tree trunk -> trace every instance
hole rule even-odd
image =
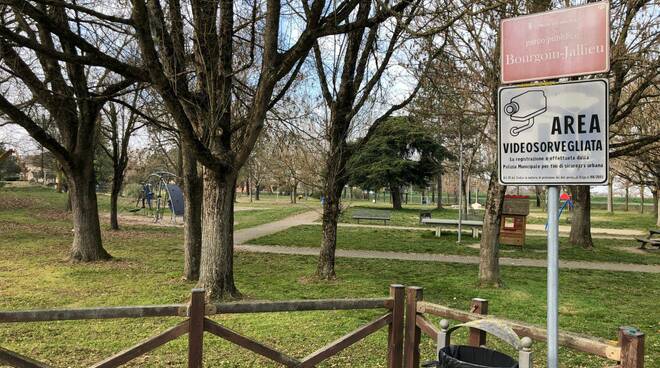
[[[200,274],[198,286],[205,289],[210,300],[216,300],[227,298],[241,297],[235,285],[233,274],[233,230],[236,177],[230,173],[219,173],[206,169],[204,173],[203,190],[204,194],[202,210],[202,249],[200,266]]]
[[[331,145],[332,149],[326,159],[325,168],[325,172],[323,180],[323,195],[322,236],[321,248],[317,266],[316,277],[323,280],[330,280],[336,278],[335,267],[335,256],[337,232],[337,225],[340,213],[340,199],[342,191],[347,183],[348,179],[344,174],[347,161],[349,157],[345,154],[346,150],[344,144],[341,140],[332,140]],[[352,195],[352,186],[347,189]]]
[[[325,192],[323,207],[322,226],[323,235],[322,240],[320,254],[317,266],[316,276],[320,279],[327,280],[331,280],[336,278],[335,267],[335,256],[337,232],[337,225],[340,212],[340,198],[339,200],[340,191],[332,189],[332,184]]]
[[[437,186],[435,185],[431,185],[431,203],[435,203],[436,201],[436,194]]]
[[[570,186],[574,206],[574,210],[572,213],[571,230],[569,238],[569,242],[573,245],[582,247],[586,249],[593,249],[593,242],[591,234],[590,211],[590,186],[578,185],[580,186]]]
[[[95,177],[92,160],[90,158],[87,169],[80,172],[69,173],[68,178],[74,230],[74,237],[70,255],[71,260],[77,262],[85,262],[102,260],[106,260],[112,258],[108,252],[103,248],[102,243],[96,193],[95,190]]]
[[[71,193],[71,191],[70,186],[69,189],[67,191],[67,200],[65,204],[65,211],[70,213],[71,212],[72,212]]]
[[[293,183],[291,191],[291,202],[292,204],[296,204],[297,202],[297,190],[298,182],[294,180]]]
[[[656,184],[656,188],[653,192],[654,206],[654,216],[656,217],[657,221],[656,225],[660,227],[660,211],[659,207],[660,207],[659,203],[660,199],[660,185]]]
[[[260,200],[260,196],[261,186],[259,183],[257,183],[255,189],[255,200],[258,201]]]
[[[45,171],[44,154],[44,148],[45,147],[41,146],[41,161],[41,172],[40,172],[43,182],[44,187],[46,184],[46,175]],[[38,180],[37,178],[37,182],[38,184]]]
[[[639,211],[642,215],[644,213],[645,197],[645,192],[644,194],[645,187],[644,185],[640,185],[640,207]]]
[[[541,186],[537,186],[539,185],[535,186],[536,203],[536,207],[539,208],[541,207]]]
[[[660,227],[660,185],[657,190],[656,188],[656,199],[655,203],[656,209],[655,214],[656,212],[656,226]]]
[[[653,207],[654,215],[657,219],[658,215],[658,200],[660,196],[660,190],[656,190],[654,191],[653,192],[653,196],[654,202]]]
[[[479,285],[483,287],[501,287],[499,263],[499,244],[500,224],[504,198],[506,191],[506,186],[503,186],[498,183],[497,172],[493,170],[490,178],[485,206],[485,212],[482,237],[480,243]]]
[[[110,200],[110,224],[112,230],[119,230],[118,217],[118,199],[121,189],[122,182],[122,178],[117,177],[117,170],[115,170],[112,181],[111,193]]]
[[[390,186],[390,187],[393,209],[398,210],[402,209],[401,194],[400,187],[399,187],[395,185]]]
[[[182,166],[183,170],[184,202],[184,276],[186,280],[193,281],[199,280],[200,270],[200,264],[202,248],[202,209],[203,185],[197,169],[197,163],[193,151],[183,146],[183,155]]]
[[[442,173],[438,173],[436,178],[437,184],[437,194],[438,192],[437,199],[436,208],[438,209],[442,209],[443,207],[442,202],[443,204],[442,195],[443,188],[442,183]]]
[[[608,213],[612,213],[614,212],[613,203],[613,177],[611,174],[608,181],[607,207],[607,211]]]
[[[63,173],[61,169],[58,169],[56,173],[56,192],[58,193],[62,193],[63,191],[63,183],[64,177]]]
[[[462,198],[462,202],[459,204],[462,209],[464,215],[468,215],[468,204],[469,200],[468,196],[468,192],[466,176],[463,178],[463,182],[461,186]]]
[[[629,210],[629,186],[627,183],[625,186],[625,211],[628,212]]]

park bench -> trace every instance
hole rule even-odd
[[[441,236],[443,230],[449,230],[458,229],[458,220],[452,219],[443,219],[425,218],[421,218],[420,223],[427,225],[436,226],[436,236]],[[478,239],[483,228],[483,221],[469,220],[461,220],[461,227],[470,229],[472,232],[472,237]]]
[[[656,235],[660,235],[660,229],[650,229],[649,232],[649,236],[646,238],[635,238],[639,243],[640,241],[640,249],[646,249],[646,244],[653,246],[660,247],[660,238],[652,238]]]
[[[390,216],[390,212],[385,210],[355,210],[352,216],[353,219],[356,219],[358,224],[360,223],[360,220],[370,220],[383,221],[386,226],[388,221],[392,218]]]

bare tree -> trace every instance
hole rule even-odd
[[[612,12],[611,69],[609,74],[610,84],[609,120],[610,128],[610,158],[633,155],[647,146],[660,140],[660,134],[657,130],[642,134],[631,134],[626,125],[629,116],[648,100],[658,97],[657,81],[660,74],[660,58],[657,51],[660,44],[660,33],[657,28],[657,18],[650,9],[656,3],[652,0],[636,0],[632,1],[615,1],[611,3]],[[570,186],[575,206],[573,213],[569,241],[574,245],[589,249],[593,247],[590,218],[591,207],[589,186]]]
[[[413,21],[421,2],[414,0],[404,13],[394,21],[372,26],[368,31],[364,29],[355,29],[336,41],[340,46],[333,45],[325,51],[319,41],[314,44],[314,53],[317,77],[328,114],[325,130],[326,151],[325,166],[323,177],[323,205],[322,226],[323,236],[316,274],[321,279],[332,279],[336,278],[335,267],[335,255],[337,231],[337,225],[341,209],[341,194],[349,179],[346,170],[346,166],[353,153],[368,141],[378,125],[394,112],[406,106],[413,98],[419,87],[397,104],[387,104],[382,114],[374,119],[364,136],[355,142],[353,148],[349,143],[354,137],[355,130],[359,120],[361,111],[366,105],[373,109],[373,96],[379,88],[381,78],[391,66],[392,58],[396,50],[402,48],[408,37],[404,34]],[[356,21],[365,22],[373,11],[373,4],[367,0],[360,0],[356,15]],[[416,63],[411,60],[411,67]],[[327,56],[332,52],[333,58]]]
[[[481,130],[485,135],[482,154],[486,157],[494,156],[496,142],[492,137],[496,136],[497,106],[497,91],[500,81],[499,58],[500,37],[499,32],[499,23],[501,19],[526,13],[530,13],[549,9],[552,2],[549,0],[512,1],[507,4],[495,4],[483,13],[463,17],[456,22],[448,39],[447,53],[453,57],[457,66],[469,78],[458,89],[464,101],[462,115],[481,120],[483,124]],[[502,209],[506,187],[498,183],[496,164],[492,159],[488,164],[490,173],[485,206],[483,233],[480,243],[479,285],[497,287],[501,285],[499,266],[499,233]]]
[[[90,25],[80,19],[69,16],[63,7],[40,4],[36,6],[24,1],[1,1],[0,50],[2,85],[5,89],[0,96],[0,110],[9,121],[22,127],[41,145],[50,151],[61,165],[69,184],[73,218],[74,238],[69,257],[75,261],[93,261],[111,258],[102,245],[95,187],[94,152],[97,141],[99,113],[104,103],[116,93],[128,87],[134,82],[130,79],[111,78],[111,74],[105,68],[85,67],[74,61],[85,57],[76,43],[60,34],[68,34],[80,39],[83,27]],[[44,113],[54,122],[56,134],[51,133],[39,126],[33,117]],[[31,11],[40,16],[30,16]],[[107,52],[114,53],[116,48]]]
[[[184,210],[184,279],[191,281],[199,280],[202,244],[202,222],[201,213],[203,194],[203,185],[202,178],[195,153],[188,145],[184,144],[176,125],[168,111],[163,108],[162,100],[151,93],[143,94],[145,102],[141,109],[132,109],[133,113],[137,114],[147,122],[150,133],[158,148],[167,160],[171,167],[176,168],[177,176],[183,179]],[[167,146],[176,147],[176,163],[164,147],[163,140],[168,142]]]
[[[139,90],[131,93],[130,95],[118,97],[120,100],[132,107],[130,109],[113,102],[108,103],[102,110],[101,118],[100,131],[107,141],[110,147],[108,147],[102,143],[101,147],[112,162],[113,170],[110,203],[110,219],[111,229],[115,230],[119,230],[118,213],[118,198],[122,189],[129,158],[129,145],[132,135],[143,126],[143,123],[135,112],[139,108],[138,104]]]
[[[343,33],[376,24],[404,8],[409,2],[403,1],[397,4],[378,4],[372,15],[355,20],[351,17],[359,2],[348,0],[330,3],[320,0],[298,4],[269,0],[264,3],[255,1],[247,6],[230,0],[187,1],[171,0],[164,9],[159,1],[133,0],[130,17],[102,13],[96,8],[49,0],[2,0],[7,4],[13,5],[26,17],[41,21],[62,40],[83,51],[84,55],[69,55],[57,51],[50,54],[64,60],[103,66],[130,78],[149,83],[160,96],[176,124],[184,144],[204,167],[204,189],[201,266],[198,286],[205,288],[210,299],[240,296],[235,284],[233,269],[233,211],[236,181],[239,171],[248,158],[263,128],[266,114],[283,96],[309,51],[319,37]],[[56,9],[63,14],[67,8],[90,19],[107,34],[117,33],[117,29],[135,35],[141,58],[140,64],[108,53],[86,40],[87,33],[78,34],[50,18],[46,8]],[[281,40],[284,23],[298,28],[297,39]],[[20,36],[10,33],[14,41]]]

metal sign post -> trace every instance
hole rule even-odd
[[[548,220],[547,241],[547,344],[547,364],[548,368],[558,368],[558,281],[559,267],[558,263],[559,243],[559,226],[558,222],[559,190],[559,186],[547,186],[547,216]]]
[[[547,368],[558,368],[558,322],[559,226],[558,222],[559,196],[559,184],[600,185],[607,183],[609,162],[608,115],[609,86],[607,80],[592,79],[559,84],[539,84],[500,88],[498,95],[498,146],[499,182],[503,185],[548,185],[547,259]],[[610,30],[608,1],[507,19],[501,22],[500,72],[502,83],[514,83],[608,72],[610,68],[609,52]]]
[[[609,162],[608,157],[609,146],[608,139],[608,80],[594,79],[559,83],[503,87],[499,89],[498,142],[499,182],[504,185],[548,185],[548,226],[547,241],[548,245],[547,294],[548,368],[558,368],[558,251],[559,247],[558,230],[559,185],[597,185],[607,183]]]

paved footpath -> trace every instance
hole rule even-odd
[[[234,232],[234,244],[242,244],[252,239],[254,239],[279,232],[295,226],[312,223],[318,219],[320,215],[319,211],[313,210],[299,214],[284,218],[284,219],[273,222],[260,225],[253,227],[240,230]]]
[[[310,211],[292,216],[281,220],[234,232],[235,249],[240,252],[298,255],[318,256],[320,248],[308,247],[296,247],[261,245],[251,245],[247,244],[250,240],[282,231],[291,227],[308,224],[313,224],[320,216],[319,211]],[[450,263],[471,264],[479,264],[479,257],[442,254],[413,253],[338,249],[336,253],[337,257],[347,258],[380,259]],[[593,262],[560,260],[560,269],[581,269],[629,272],[660,273],[660,265],[649,265],[603,262]],[[500,257],[500,264],[504,266],[536,267],[545,268],[547,264],[545,259],[514,258]],[[395,229],[412,229],[416,230],[425,228],[387,226],[342,224],[341,226],[372,227]]]
[[[627,229],[616,229],[592,228],[592,238],[598,238],[611,239],[632,240],[633,237],[645,236],[649,234],[643,231]],[[341,227],[375,228],[399,230],[405,230],[428,231],[434,228],[430,226],[425,227],[419,226],[400,226],[388,225],[366,224],[341,223],[337,225]],[[528,224],[527,227],[528,235],[545,235],[545,225],[535,224]],[[570,226],[560,226],[560,236],[568,236],[570,232]],[[299,225],[320,225],[320,222],[307,222]]]

